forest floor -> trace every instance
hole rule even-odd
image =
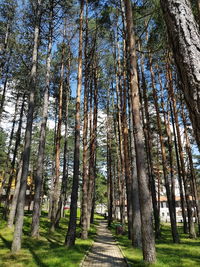
[[[67,249],[64,245],[65,235],[66,235],[69,216],[67,216],[61,220],[60,227],[53,233],[49,232],[50,223],[45,213],[41,218],[41,234],[39,239],[34,239],[30,237],[30,232],[31,214],[27,213],[25,217],[23,236],[22,250],[14,256],[10,251],[12,241],[13,231],[6,227],[6,222],[0,219],[0,267],[34,267],[38,266],[45,267],[78,267],[84,256],[92,244],[96,236],[96,232],[97,226],[102,218],[97,216],[96,215],[95,222],[91,227],[88,240],[83,240],[77,237],[76,244],[73,248]],[[162,225],[162,237],[156,241],[157,263],[152,266],[159,267],[195,267],[200,266],[200,237],[194,240],[187,237],[187,235],[183,234],[181,225],[179,225],[179,231],[181,240],[181,244],[173,244],[169,225],[167,224]],[[126,258],[130,266],[139,267],[147,266],[142,261],[142,251],[139,249],[134,249],[127,237],[127,232],[123,235],[115,235],[115,225],[113,224],[112,229],[112,233]],[[80,226],[77,230],[77,235],[80,236]]]
[[[161,231],[162,237],[158,240],[156,240],[157,263],[151,266],[160,267],[195,267],[200,266],[200,238],[194,239],[190,239],[187,235],[183,234],[181,224],[179,224],[178,228],[181,240],[180,244],[174,244],[172,241],[171,233],[169,224],[164,224]],[[146,266],[142,260],[142,250],[133,248],[129,239],[128,241],[127,233],[124,233],[124,235],[116,235],[115,230],[115,226],[113,223],[112,228],[112,232],[115,237],[127,260],[130,266],[138,267],[142,267]]]
[[[69,216],[66,216],[66,218],[62,218],[60,224],[59,228],[53,233],[49,232],[50,223],[48,219],[47,220],[47,215],[41,216],[41,224],[40,239],[34,239],[30,237],[30,232],[31,214],[26,214],[25,219],[24,225],[23,236],[22,248],[20,252],[15,255],[13,255],[10,251],[12,241],[13,231],[6,227],[6,222],[1,219],[0,222],[0,267],[34,267],[38,266],[45,267],[77,267],[80,263],[84,256],[86,252],[91,246],[96,235],[96,227],[98,223],[98,218],[96,215],[95,223],[91,227],[88,240],[82,240],[81,238],[77,238],[76,245],[72,248],[67,249],[64,245],[64,241],[66,235]],[[77,235],[80,236],[80,230],[79,226],[77,230]]]

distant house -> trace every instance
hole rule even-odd
[[[163,222],[170,222],[170,218],[168,205],[167,198],[166,196],[161,196],[160,199],[160,220]],[[176,196],[175,198],[176,212],[176,221],[179,222],[183,222],[182,213],[181,205],[181,201],[180,196]],[[190,201],[192,201],[192,197],[190,195]],[[195,221],[195,218],[194,219]]]
[[[160,218],[161,222],[170,222],[170,218],[168,204],[167,197],[163,195],[164,196],[160,196]],[[180,196],[176,196],[175,204],[176,206],[176,221],[179,222],[183,222],[182,213],[181,205]],[[116,201],[115,208],[115,215],[116,219],[120,219],[120,210],[119,201]],[[125,200],[125,218],[127,221],[127,203]],[[192,201],[192,197],[190,195],[190,201]],[[186,212],[187,214],[187,209]],[[195,221],[195,216],[194,219]]]
[[[104,215],[103,214],[107,213],[107,205],[103,204],[97,204],[95,210],[96,213],[100,214]]]

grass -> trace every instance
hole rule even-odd
[[[189,238],[183,234],[181,226],[179,226],[179,231],[181,239],[181,244],[174,244],[171,237],[170,226],[166,224],[162,226],[162,235],[161,239],[157,240],[156,243],[157,260],[156,264],[149,265],[148,266],[163,267],[195,267],[200,266],[200,237],[194,240]],[[121,248],[130,265],[136,267],[143,267],[147,265],[142,260],[142,250],[133,248],[130,241],[127,237],[127,233],[124,235],[115,235],[114,225],[112,228],[112,232]]]
[[[96,233],[96,229],[95,225],[97,222],[92,225],[89,233],[89,237],[87,240],[83,240],[77,237],[75,246],[71,248],[66,248],[64,245],[65,236],[67,231],[68,219],[69,217],[67,213],[66,218],[62,218],[60,224],[59,228],[53,233],[49,232],[50,223],[45,213],[41,218],[41,224],[40,239],[35,239],[31,238],[29,234],[30,232],[31,214],[26,214],[24,223],[23,236],[22,248],[20,252],[16,254],[12,254],[10,251],[12,240],[13,235],[13,231],[6,227],[6,222],[1,220],[0,227],[0,267],[33,267],[37,266],[46,267],[74,267],[79,265],[85,254],[92,244]],[[77,227],[77,236],[80,236],[81,227]]]
[[[67,249],[63,244],[67,230],[69,216],[69,212],[66,213],[66,218],[61,219],[60,227],[53,233],[49,232],[50,223],[45,213],[41,218],[41,224],[40,239],[32,239],[29,234],[30,232],[31,214],[26,214],[24,223],[22,249],[19,253],[13,255],[10,251],[13,233],[13,231],[6,227],[6,222],[1,220],[0,227],[0,267],[33,267],[37,266],[46,267],[75,267],[79,265],[86,252],[90,247],[94,239],[96,232],[96,225],[102,217],[98,215],[95,216],[95,223],[91,227],[88,240],[84,240],[77,238],[75,246]],[[173,244],[169,225],[162,225],[162,238],[156,241],[157,260],[156,264],[150,266],[161,267],[193,267],[200,266],[200,237],[194,240],[190,239],[182,233],[182,229],[179,225],[179,231],[181,239],[181,244]],[[111,230],[131,266],[140,267],[148,266],[142,261],[142,250],[133,248],[130,241],[127,237],[127,232],[123,235],[115,235],[114,224]],[[77,235],[79,238],[81,229],[78,226],[77,231]],[[78,215],[79,218],[80,211]]]

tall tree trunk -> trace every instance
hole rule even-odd
[[[183,222],[183,230],[186,235],[188,233],[188,229],[186,217],[185,206],[185,198],[183,186],[182,182],[180,166],[179,157],[177,141],[176,133],[175,128],[174,117],[171,103],[170,101],[170,105],[171,119],[173,128],[174,138],[175,149],[177,165],[178,173],[178,178],[180,194],[181,203],[181,207]]]
[[[158,72],[158,77],[160,86],[162,93],[161,100],[161,104],[164,115],[164,119],[165,129],[167,134],[168,142],[169,160],[170,166],[171,184],[171,198],[172,204],[175,220],[176,222],[176,208],[175,189],[175,183],[174,170],[173,153],[173,149],[172,136],[170,126],[170,119],[169,112],[166,113],[164,105],[164,103],[163,88],[161,78],[160,80],[159,69]],[[169,84],[169,77],[167,77],[167,80]],[[170,101],[169,99],[168,103],[169,105],[169,101]]]
[[[190,198],[189,186],[189,182],[187,181],[187,177],[185,167],[184,157],[180,131],[179,124],[177,109],[176,100],[174,93],[174,92],[171,69],[169,68],[168,67],[168,71],[170,78],[170,84],[169,93],[171,98],[173,109],[174,116],[178,143],[179,154],[180,160],[181,174],[183,181],[184,186],[185,194],[187,209],[188,220],[189,228],[189,234],[191,238],[195,238],[196,236],[194,225],[193,218],[192,204]]]
[[[12,30],[12,26],[14,21],[16,6],[15,8],[14,3],[11,3],[11,8],[9,16],[7,19],[6,31],[4,36],[5,36],[2,49],[1,48],[0,54],[2,59],[0,63],[0,77],[2,77],[2,74],[5,66],[6,64],[10,65],[9,64],[10,55],[9,55],[7,60],[7,54],[9,54],[10,47],[9,43],[10,39],[11,32]],[[12,52],[10,52],[11,55]]]
[[[199,27],[200,25],[200,0],[196,0],[198,13],[199,21]]]
[[[88,167],[88,146],[87,142],[88,128],[88,104],[89,86],[90,82],[89,81],[89,74],[88,53],[88,1],[86,0],[86,26],[85,47],[85,52],[84,50],[85,56],[85,64],[84,95],[84,115],[83,136],[83,173],[82,177],[83,181],[82,188],[82,212],[81,216],[82,230],[81,236],[83,240],[88,238],[88,224],[87,226],[88,218]]]
[[[88,147],[89,151],[89,155],[88,162],[89,160],[88,179],[88,183],[87,204],[87,215],[88,213],[87,220],[87,227],[89,227],[90,221],[90,211],[91,205],[90,207],[91,202],[90,202],[93,192],[94,172],[93,174],[94,169],[93,162],[94,158],[93,151],[93,116],[94,118],[93,109],[93,104],[94,86],[94,80],[92,76],[92,72],[93,70],[92,68],[91,75],[90,87],[89,100],[89,107],[90,111],[89,112],[89,145]]]
[[[119,132],[116,125],[118,120],[114,119],[115,138],[116,147],[117,161],[116,167],[117,171],[116,170],[117,182],[118,193],[119,199],[119,203],[120,221],[123,226],[125,223],[125,210],[124,195],[124,190],[122,188],[122,178],[121,165],[121,161],[120,157],[118,144],[119,142],[119,138],[118,136]]]
[[[125,104],[127,103],[126,98],[127,100],[126,84],[124,85],[123,100],[122,118],[122,122],[123,128],[122,127],[123,132],[123,146],[124,154],[125,174],[126,187],[127,199],[127,212],[128,216],[129,234],[131,239],[136,246],[140,244],[135,243],[134,239],[133,230],[133,204],[132,200],[133,198],[132,181],[133,183],[130,169],[131,161],[130,163],[129,150],[128,130],[128,128],[126,112],[127,105]]]
[[[92,77],[94,82],[94,92],[89,96],[92,97],[93,95],[93,122],[91,138],[90,143],[90,151],[89,170],[89,175],[88,194],[88,221],[87,226],[89,231],[90,225],[90,221],[92,209],[92,205],[94,194],[95,187],[96,173],[96,157],[97,137],[97,127],[98,107],[98,73],[97,58],[95,55],[95,59],[93,73]]]
[[[41,196],[43,181],[43,170],[45,151],[46,132],[46,128],[48,113],[49,93],[50,81],[51,59],[52,46],[53,24],[53,7],[54,1],[51,1],[51,8],[49,20],[49,27],[48,46],[46,62],[46,83],[45,87],[43,104],[42,111],[42,118],[40,130],[40,134],[38,152],[37,163],[37,167],[35,179],[35,191],[34,198],[33,213],[32,217],[31,234],[32,237],[38,237],[39,235],[39,221],[41,205]]]
[[[137,171],[136,160],[135,145],[133,135],[134,130],[133,127],[133,121],[132,117],[133,115],[132,110],[132,106],[130,102],[130,95],[129,98],[129,135],[130,151],[129,151],[131,162],[131,168],[132,184],[131,188],[132,192],[132,197],[133,217],[133,230],[132,243],[134,247],[142,247],[141,225],[141,215],[140,211],[139,192],[138,182]]]
[[[124,158],[125,178],[126,184],[127,204],[128,226],[129,233],[129,237],[132,241],[133,246],[137,247],[141,247],[141,237],[140,230],[141,225],[140,224],[135,227],[135,225],[134,216],[137,211],[134,208],[137,200],[139,202],[138,194],[135,192],[133,192],[133,177],[131,173],[131,169],[130,168],[131,164],[129,150],[130,152],[129,145],[129,136],[127,118],[127,85],[126,58],[126,44],[124,40],[123,45],[124,60],[123,63],[123,70],[122,74],[123,78],[123,86],[121,81],[119,84],[120,96],[121,109],[122,115],[122,130],[123,144]],[[120,51],[118,47],[118,61],[119,75],[120,73],[121,68],[120,59]],[[138,221],[140,222],[140,217],[139,215]],[[135,199],[135,203],[133,203],[133,199]],[[137,230],[136,232],[136,228],[137,226]]]
[[[154,104],[156,111],[157,124],[160,142],[162,158],[162,163],[164,180],[165,184],[166,191],[170,218],[171,227],[173,240],[174,243],[179,243],[179,239],[176,222],[176,215],[175,210],[173,206],[172,196],[170,186],[170,184],[167,171],[167,160],[165,147],[163,138],[161,121],[159,108],[158,105],[158,98],[155,86],[155,81],[153,69],[152,64],[152,59],[150,55],[149,56],[149,60],[151,76],[153,93]]]
[[[193,191],[194,196],[194,200],[196,208],[197,217],[198,223],[198,230],[200,234],[200,209],[198,192],[197,187],[196,178],[194,170],[192,154],[191,148],[190,141],[188,134],[187,123],[184,108],[183,102],[181,105],[181,114],[184,127],[184,132],[186,143],[186,151],[188,155],[189,161],[190,174],[191,182],[190,180],[191,187]]]
[[[3,193],[3,190],[7,180],[7,174],[9,171],[10,165],[9,167],[10,159],[10,154],[12,147],[13,139],[15,128],[17,114],[19,102],[20,95],[19,90],[17,94],[16,101],[14,111],[14,117],[13,115],[12,126],[9,141],[7,157],[5,169],[3,176],[2,182],[0,190],[0,200]],[[7,188],[8,190],[10,182],[10,177],[9,175],[9,179]],[[11,163],[11,173],[12,171],[13,161]],[[7,195],[7,190],[6,191],[6,199],[7,197],[9,193],[9,191]],[[4,217],[6,214],[6,212],[4,208]],[[15,160],[15,155],[14,158]]]
[[[121,211],[121,223],[124,228],[125,222],[125,215],[124,213],[125,211],[123,206],[125,206],[124,192],[125,184],[125,162],[124,145],[123,138],[122,119],[122,104],[121,106],[122,100],[122,95],[121,72],[120,52],[119,49],[119,44],[117,41],[118,54],[118,58],[116,55],[116,50],[115,53],[115,67],[116,85],[117,105],[117,116],[118,136],[119,150],[120,170],[121,190],[122,204]],[[129,209],[127,205],[128,210],[127,211],[128,219],[128,223],[129,239],[131,235],[131,226],[129,214]]]
[[[164,116],[164,120],[165,128],[168,140],[168,141],[169,161],[170,165],[171,185],[170,183],[171,189],[171,196],[172,206],[174,210],[173,213],[174,211],[175,221],[176,219],[176,209],[175,190],[175,182],[174,169],[174,165],[173,150],[172,135],[170,125],[170,116],[169,111],[170,113],[169,102],[170,104],[169,94],[168,97],[168,109],[167,113],[165,110],[164,99],[164,92],[161,78],[160,77],[159,69],[157,65],[158,75],[158,79],[161,91],[161,104]],[[170,82],[170,78],[167,74],[166,77],[167,81],[167,85],[169,88]]]
[[[75,138],[74,159],[73,180],[71,197],[70,212],[70,217],[68,229],[65,241],[65,245],[69,246],[73,246],[75,244],[76,232],[76,228],[77,206],[78,196],[79,178],[80,152],[80,107],[82,83],[82,61],[83,39],[83,24],[84,4],[84,0],[81,0],[80,20],[79,21],[79,46],[78,67],[78,78],[76,102],[76,108],[75,129]]]
[[[108,217],[107,219],[108,223],[108,227],[110,227],[113,219],[113,196],[112,171],[112,154],[111,149],[112,151],[111,138],[111,134],[110,115],[110,107],[109,109],[110,101],[110,89],[108,89],[107,94],[107,185],[108,203],[107,201],[108,209]]]
[[[16,122],[17,115],[19,103],[20,97],[20,92],[18,91],[16,99],[15,108],[14,115],[12,123],[12,129],[10,134],[9,143],[8,152],[8,156],[10,156],[11,148],[12,150],[12,145],[14,134]],[[25,94],[24,94],[22,102],[22,107],[24,104],[25,98]],[[21,116],[21,114],[19,115]],[[19,118],[21,119],[21,117]],[[17,136],[17,133],[16,134]],[[15,156],[16,158],[16,155]],[[15,161],[15,158],[14,159]]]
[[[176,207],[175,190],[175,183],[174,166],[173,149],[172,136],[170,126],[170,122],[168,110],[166,115],[166,113],[164,105],[164,97],[162,96],[161,102],[162,108],[164,115],[164,119],[165,129],[167,134],[168,142],[169,160],[170,168],[171,182],[170,187],[171,185],[171,190],[172,206],[174,210],[175,218],[176,220]]]
[[[1,123],[3,115],[4,107],[4,106],[6,95],[7,86],[8,82],[9,68],[9,63],[6,69],[5,79],[3,85],[3,92],[1,97],[0,110],[0,123]]]
[[[51,219],[52,207],[52,200],[54,189],[55,172],[55,162],[56,161],[52,160],[51,177],[50,189],[49,198],[49,203],[48,214],[48,218]],[[54,136],[53,149],[52,158],[56,157],[55,156],[55,149],[56,151],[55,147],[56,143],[57,124],[57,98],[55,98],[55,104],[54,102],[55,107],[55,111],[54,126]]]
[[[144,126],[144,130],[146,138],[146,144],[147,154],[149,166],[150,186],[151,188],[152,201],[154,214],[155,230],[155,234],[156,238],[159,238],[161,234],[160,223],[160,215],[157,200],[156,191],[155,178],[155,174],[153,166],[152,151],[152,134],[150,126],[150,117],[149,110],[148,105],[149,107],[148,99],[146,81],[144,71],[144,64],[143,57],[142,55],[141,62],[141,66],[142,84],[144,103],[144,112],[146,120],[146,122]]]
[[[38,52],[39,40],[40,25],[41,9],[41,0],[37,0],[37,9],[35,21],[36,21],[34,32],[34,43],[32,61],[32,66],[29,85],[30,89],[29,101],[27,119],[25,138],[24,150],[23,155],[23,159],[22,174],[18,199],[16,221],[11,251],[15,253],[21,249],[22,229],[23,227],[25,198],[28,173],[29,167],[29,163],[31,147],[32,133],[33,118],[35,99],[36,81]]]
[[[125,171],[130,177],[126,176],[128,182],[126,186],[128,186],[129,193],[129,202],[131,201],[129,208],[130,216],[132,216],[130,223],[132,224],[131,229],[132,233],[131,234],[131,239],[133,247],[142,247],[141,228],[141,219],[139,198],[137,172],[136,164],[135,147],[133,136],[133,124],[132,111],[132,107],[130,99],[130,89],[129,84],[127,81],[127,77],[129,66],[127,58],[128,58],[127,31],[126,33],[127,25],[125,18],[125,8],[123,0],[120,1],[121,5],[124,37],[123,44],[123,102],[122,116],[123,114],[127,115],[126,114],[127,96],[128,98],[128,103],[129,121],[127,122],[127,116],[123,117],[126,119],[122,119],[123,123],[124,131],[124,144],[127,148],[124,149],[126,162]],[[129,122],[129,131],[127,125]],[[127,129],[127,134],[126,132]]]
[[[164,15],[168,31],[169,40],[171,44],[173,50],[175,61],[180,77],[180,79],[183,85],[182,88],[184,95],[185,100],[189,110],[190,117],[199,149],[200,149],[200,99],[199,95],[200,89],[200,66],[199,62],[200,54],[200,35],[198,26],[194,18],[191,7],[190,0],[160,0]]]
[[[14,192],[11,204],[10,212],[8,218],[8,224],[7,224],[9,228],[12,228],[13,226],[16,213],[17,203],[20,187],[21,178],[22,170],[22,158],[19,163],[18,172],[17,171],[16,182],[15,190]]]
[[[65,123],[64,146],[64,150],[63,169],[63,175],[61,187],[61,192],[59,200],[57,213],[56,216],[56,220],[55,225],[58,226],[62,213],[62,207],[66,206],[65,205],[67,188],[68,178],[68,158],[69,160],[68,151],[68,115],[70,92],[70,77],[71,69],[70,71],[71,66],[70,53],[69,51],[68,68],[68,72],[66,90],[66,94],[65,92],[66,97],[65,114]]]
[[[15,146],[14,149],[13,154],[13,158],[11,164],[11,169],[8,184],[6,192],[5,210],[5,217],[6,219],[8,214],[9,208],[10,198],[10,194],[13,178],[15,171],[16,160],[18,149],[20,145],[21,141],[21,136],[22,124],[23,116],[24,112],[25,102],[26,93],[24,93],[21,107],[20,114],[19,122],[18,127],[16,134]]]
[[[51,222],[51,231],[55,231],[56,218],[56,214],[58,209],[58,205],[60,193],[60,180],[59,182],[60,176],[60,153],[61,133],[62,124],[63,104],[63,93],[64,73],[65,65],[64,63],[66,51],[66,47],[65,43],[66,37],[66,18],[64,18],[63,33],[62,53],[61,62],[61,66],[60,81],[59,90],[58,111],[58,116],[57,131],[56,135],[55,154],[55,172],[54,189],[52,197],[52,201]]]
[[[108,134],[107,137],[107,143],[108,141],[107,150],[107,183],[108,201],[108,227],[110,227],[113,220],[113,185],[112,168],[112,160],[111,143],[110,134]]]
[[[134,27],[133,23],[132,8],[130,0],[124,1],[127,26],[127,42],[129,49],[130,78],[130,85],[131,101],[133,117],[134,137],[135,142],[136,158],[137,171],[138,179],[139,191],[139,195],[141,214],[142,228],[141,226],[142,234],[143,257],[146,262],[151,263],[155,262],[156,258],[155,249],[155,243],[153,230],[152,211],[152,203],[150,193],[148,186],[148,178],[146,173],[145,160],[145,150],[143,138],[143,130],[140,115],[140,105],[138,84],[137,73],[137,64],[136,55],[135,38]]]

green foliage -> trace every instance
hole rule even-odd
[[[9,21],[9,23],[14,19],[15,11],[17,5],[17,1],[11,0],[5,0],[7,1],[3,0],[3,1],[1,0],[0,3],[0,9],[1,21],[4,22],[5,22],[5,28],[6,26],[6,25]]]
[[[107,182],[105,178],[106,177],[99,173],[98,172],[96,179],[96,186],[95,199],[95,203],[98,204],[106,204],[107,202],[106,191],[107,193]]]

